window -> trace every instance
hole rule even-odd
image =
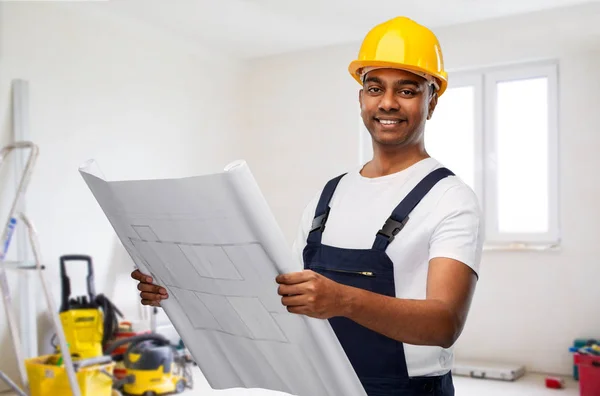
[[[537,63],[503,68],[450,74],[449,88],[440,100],[432,118],[426,123],[425,142],[428,152],[463,179],[477,193],[485,215],[486,247],[507,247],[536,248],[559,244],[558,211],[558,131],[557,65],[553,63]],[[361,122],[361,146],[360,159],[364,162],[372,153],[370,138]]]

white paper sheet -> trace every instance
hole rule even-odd
[[[89,161],[80,168],[80,172],[137,267],[167,289],[170,297],[162,302],[163,308],[213,389],[246,388],[261,388],[301,396],[367,396],[328,322],[288,313],[282,305],[277,292],[276,275],[296,270],[286,241],[251,173],[245,162],[239,161],[231,164],[221,173],[177,179],[126,181],[105,181],[95,162]]]

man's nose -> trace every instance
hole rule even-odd
[[[399,104],[395,97],[394,96],[394,92],[389,90],[385,92],[385,93],[381,98],[378,108],[379,106],[380,111],[391,112],[399,110]]]

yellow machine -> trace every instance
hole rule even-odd
[[[187,388],[193,388],[192,376],[190,367],[191,361],[177,350],[166,338],[159,334],[149,333],[119,340],[112,344],[106,349],[105,353],[109,354],[123,344],[130,344],[121,358],[126,371],[125,377],[121,380],[123,394],[136,396],[145,395],[164,395],[183,392]]]
[[[97,296],[95,292],[93,267],[91,257],[86,255],[65,255],[60,257],[60,272],[62,288],[62,300],[60,310],[60,317],[67,342],[72,356],[81,359],[103,356],[103,347],[107,340],[111,338],[118,325],[115,313],[122,315],[107,298],[102,295]],[[87,262],[88,273],[87,278],[87,287],[88,295],[71,298],[71,285],[65,269],[67,261],[82,261]]]
[[[89,358],[102,355],[103,319],[103,313],[97,309],[91,308],[76,308],[60,313],[60,318],[65,330],[65,335],[71,350],[72,357]]]

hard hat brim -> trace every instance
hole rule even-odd
[[[417,75],[422,74],[430,75],[437,80],[440,89],[437,91],[438,97],[444,93],[448,84],[447,74],[444,71],[438,74],[434,74],[424,69],[417,67],[393,62],[375,61],[367,61],[355,60],[350,63],[348,70],[353,78],[360,84],[362,85],[360,70],[366,67],[370,67],[387,68],[403,70],[417,74]]]

